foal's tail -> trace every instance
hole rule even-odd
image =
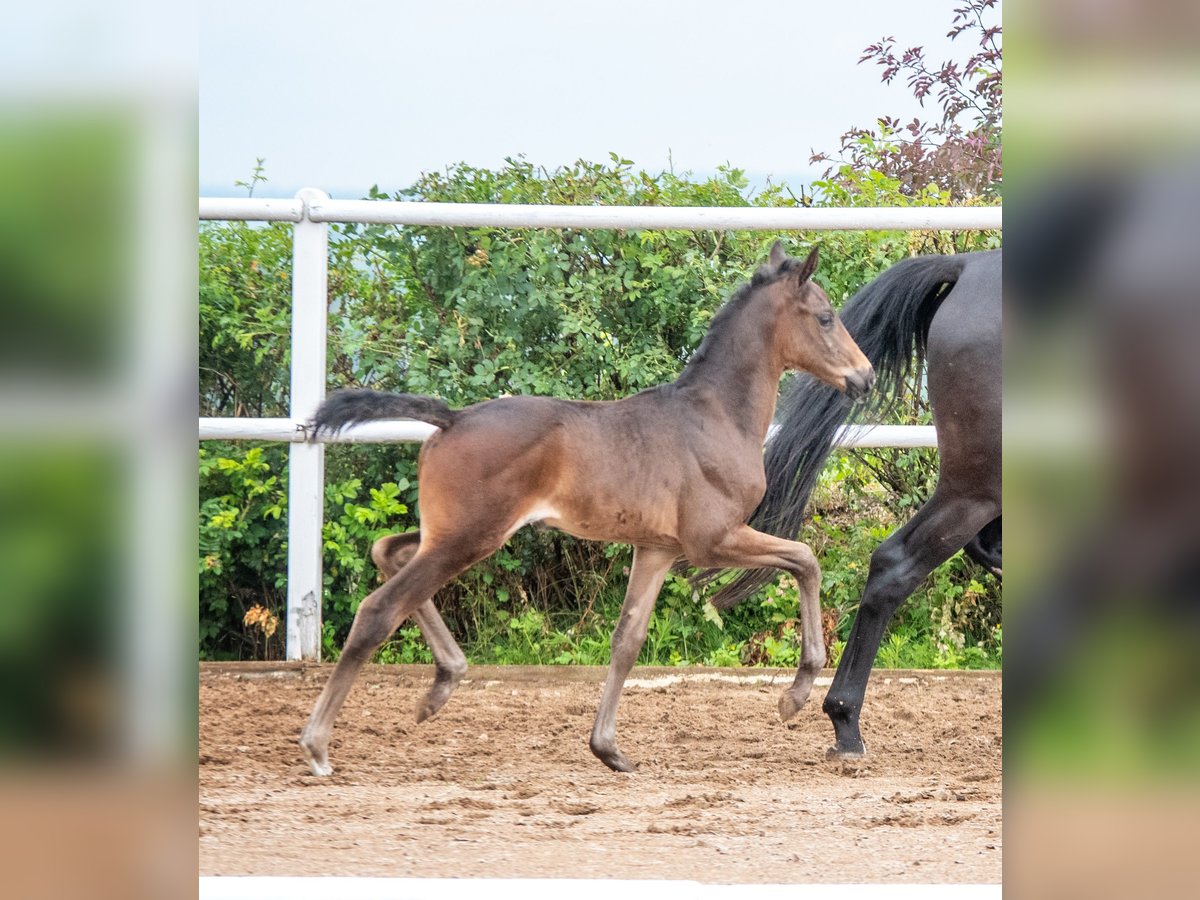
[[[415,394],[393,394],[364,389],[344,389],[331,394],[319,407],[310,424],[313,434],[323,430],[333,435],[350,425],[371,420],[401,418],[419,420],[443,429],[449,429],[459,414],[438,398]]]
[[[958,280],[966,263],[964,256],[926,256],[901,261],[868,284],[846,303],[840,314],[845,327],[875,368],[877,379],[875,391],[855,404],[844,394],[805,374],[796,377],[780,405],[778,428],[765,449],[766,493],[748,522],[753,528],[792,539],[799,533],[808,499],[831,448],[837,430],[849,417],[877,416],[894,404],[898,391],[911,371],[922,364],[931,321],[943,298]],[[710,599],[718,609],[726,609],[750,596],[774,576],[773,569],[745,570]],[[709,580],[712,575],[703,572],[699,580]]]

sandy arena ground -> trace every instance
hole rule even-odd
[[[618,713],[618,745],[641,766],[634,775],[612,773],[590,754],[587,742],[605,670],[588,668],[473,668],[439,716],[416,726],[412,714],[432,675],[430,667],[372,666],[360,676],[340,716],[331,747],[332,777],[311,776],[295,742],[331,667],[281,664],[203,664],[200,673],[199,764],[199,858],[201,875],[353,875],[431,877],[673,878],[714,882],[1000,882],[1001,873],[1001,681],[998,673],[875,671],[862,720],[869,756],[856,764],[824,760],[833,732],[820,709],[829,678],[820,680],[804,710],[786,727],[777,720],[776,699],[792,674],[767,670],[635,669]]]

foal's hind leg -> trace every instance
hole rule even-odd
[[[467,660],[430,599],[416,607],[412,615],[433,655],[436,667],[434,682],[416,709],[416,721],[420,723],[432,716],[445,704],[467,671]],[[420,540],[419,531],[383,537],[372,546],[371,558],[387,579],[396,574],[416,555]]]
[[[315,775],[329,775],[332,769],[328,761],[328,746],[334,722],[360,668],[401,623],[450,579],[498,548],[504,539],[484,544],[468,534],[459,545],[449,542],[428,549],[423,547],[403,569],[364,599],[356,614],[342,654],[322,692],[301,735],[300,743]]]
[[[615,733],[616,710],[622,688],[646,638],[649,618],[667,572],[678,556],[678,552],[638,546],[634,552],[627,590],[620,617],[611,641],[611,661],[589,744],[593,753],[610,768],[616,771],[631,772],[637,768],[616,746]]]
[[[801,658],[794,682],[780,698],[778,707],[781,720],[786,721],[795,715],[806,702],[816,677],[824,665],[826,657],[821,626],[819,591],[820,587],[820,566],[808,545],[758,532],[748,526],[742,526],[720,538],[711,547],[685,547],[691,563],[702,568],[780,568],[792,574],[798,582],[802,637]]]
[[[928,502],[900,529],[879,546],[872,556],[868,578],[842,658],[823,706],[834,727],[836,744],[827,754],[832,758],[858,758],[866,753],[859,726],[859,718],[872,666],[887,623],[900,605],[930,572],[956,552],[999,513],[996,503],[955,495],[942,482]]]

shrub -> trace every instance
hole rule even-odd
[[[676,377],[726,295],[760,263],[775,236],[741,232],[427,228],[348,225],[335,227],[330,249],[329,388],[360,386],[434,394],[459,407],[510,392],[600,400],[620,397]],[[621,602],[629,551],[525,529],[493,557],[469,570],[439,594],[438,607],[475,662],[606,663],[609,631]],[[210,659],[281,653],[280,631],[266,637],[244,618],[256,606],[282,618],[286,561],[286,447],[211,443],[200,450],[200,653]],[[289,376],[290,234],[285,227],[214,223],[201,227],[201,410],[214,416],[286,414]],[[770,183],[753,192],[743,173],[729,166],[706,180],[667,172],[651,176],[615,155],[609,164],[580,162],[551,172],[517,158],[495,171],[462,165],[424,176],[415,186],[390,196],[373,188],[370,196],[427,201],[657,205],[772,206],[815,202]],[[330,657],[342,646],[356,607],[377,582],[368,551],[377,536],[417,528],[416,448],[410,445],[332,445],[327,447],[323,648]],[[826,602],[838,611],[842,639],[875,543],[928,493],[932,470],[928,453],[876,451],[833,457],[831,488],[845,515],[833,518],[817,504],[811,539],[824,558]],[[722,660],[791,666],[796,650],[794,599],[778,584],[722,618],[678,577],[670,577],[652,619],[642,661],[668,664]],[[826,234],[819,279],[838,306],[866,281],[916,249],[987,247],[999,238],[986,233],[865,233]],[[947,600],[944,581],[922,607],[945,631],[942,642],[964,655],[994,620],[991,593],[966,590],[973,573],[955,573],[948,583],[964,590]],[[871,196],[891,205],[947,202],[942,194],[905,195],[896,181],[880,177]],[[385,647],[381,659],[428,659],[410,626]],[[918,400],[898,408],[900,422],[928,419]],[[793,252],[819,240],[817,235],[796,235]]]

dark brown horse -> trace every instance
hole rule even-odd
[[[767,263],[717,313],[705,338],[677,381],[613,402],[579,402],[548,398],[505,397],[455,411],[436,398],[358,390],[332,394],[315,415],[313,429],[335,431],[354,422],[385,418],[414,418],[438,426],[419,454],[421,532],[380,539],[371,554],[388,580],[360,604],[342,654],[299,739],[314,774],[329,775],[328,747],[333,724],[360,667],[407,617],[414,616],[432,649],[438,669],[434,684],[418,709],[418,721],[442,707],[465,671],[465,660],[430,600],[436,591],[461,572],[496,551],[522,526],[537,522],[582,538],[632,544],[635,548],[626,596],[612,640],[612,660],[590,741],[593,752],[612,769],[631,772],[635,767],[616,746],[615,723],[619,694],[645,640],[650,614],[667,571],[681,558],[703,568],[780,568],[792,574],[800,586],[803,643],[800,670],[780,704],[786,715],[800,708],[825,660],[818,597],[821,571],[807,545],[761,533],[744,525],[765,491],[762,446],[775,409],[780,378],[786,370],[802,370],[856,399],[874,383],[873,369],[836,316],[824,291],[810,279],[817,265],[816,249],[804,260],[789,258],[777,242]]]
[[[898,607],[932,570],[961,549],[998,574],[1001,562],[1001,250],[987,252],[913,258],[898,263],[859,291],[841,310],[846,327],[879,373],[879,390],[863,405],[801,375],[787,394],[777,430],[766,450],[767,491],[749,523],[775,535],[796,535],[800,530],[807,501],[839,428],[848,417],[870,418],[891,402],[915,366],[925,362],[928,396],[937,429],[940,472],[935,492],[914,516],[875,550],[861,601],[840,664],[823,706],[835,729],[834,757],[855,758],[866,753],[858,724],[871,668],[886,627]],[[753,594],[770,576],[761,572],[746,572],[712,597],[719,610]]]

